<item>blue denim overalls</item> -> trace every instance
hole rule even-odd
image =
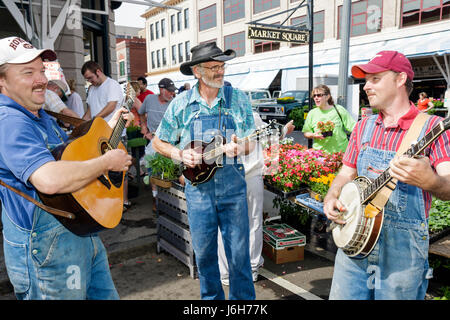
[[[236,159],[231,159],[223,156],[224,167],[217,169],[213,178],[207,182],[194,186],[186,179],[185,193],[187,201],[188,215],[191,236],[199,274],[201,299],[225,299],[224,292],[221,283],[218,262],[217,245],[218,226],[221,230],[230,272],[229,281],[229,299],[235,299],[246,300],[255,299],[255,293],[252,278],[249,251],[249,227],[247,207],[245,173],[243,165],[236,163]],[[229,141],[232,131],[236,129],[233,119],[229,111],[229,105],[230,99],[226,99],[226,105],[221,107],[220,124],[218,115],[196,115],[190,126],[191,140],[202,140],[208,142],[217,134],[219,127],[223,136],[227,135],[227,141]],[[200,108],[197,102],[190,105],[193,113],[198,112]],[[232,95],[224,94],[228,98]]]
[[[366,258],[358,259],[348,257],[339,248],[336,256],[331,290],[329,299],[389,300],[424,299],[428,284],[429,267],[428,262],[428,223],[425,213],[423,194],[421,188],[399,182],[385,207],[383,227],[378,241],[373,251]],[[369,144],[374,128],[377,115],[370,117],[362,137],[361,150],[358,156],[357,170],[358,176],[364,176],[374,179],[388,167],[396,152],[370,148]],[[424,135],[425,129],[421,130],[420,138]]]
[[[39,300],[44,299],[120,299],[111,277],[106,252],[102,242],[97,235],[82,237],[77,236],[64,227],[53,215],[41,209],[36,206],[33,216],[33,225],[31,230],[24,229],[13,222],[3,207],[2,214],[5,262],[9,279],[13,285],[17,299]],[[47,144],[50,151],[63,142],[62,137],[53,123],[48,133],[38,126]],[[56,143],[59,139],[61,143]],[[48,137],[49,133],[52,137]]]

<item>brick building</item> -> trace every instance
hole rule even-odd
[[[146,40],[142,38],[134,37],[130,39],[117,39],[116,42],[117,67],[118,73],[118,80],[120,84],[127,81],[134,80],[141,76],[145,76],[147,69],[146,44]]]

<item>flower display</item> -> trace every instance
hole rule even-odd
[[[342,152],[330,154],[322,150],[313,149],[309,149],[299,144],[288,145],[274,144],[265,150],[265,177],[266,181],[276,188],[285,192],[296,190],[310,184],[311,182],[310,178],[318,178],[336,173],[342,165]]]
[[[335,124],[331,121],[329,120],[325,122],[321,121],[317,122],[317,124],[316,126],[319,131],[320,129],[320,132],[324,132],[333,131],[335,126]]]
[[[330,173],[327,175],[323,175],[317,178],[314,177],[310,177],[310,180],[308,184],[311,190],[317,193],[323,197],[327,194],[328,190],[336,175],[334,173]]]

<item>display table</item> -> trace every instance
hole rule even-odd
[[[309,193],[302,193],[304,194],[297,195],[295,198],[294,202],[299,205],[309,210],[315,211],[312,213],[319,214],[325,216],[323,209],[323,202],[320,202],[314,199],[309,196]]]

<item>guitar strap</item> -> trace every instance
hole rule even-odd
[[[55,215],[61,216],[70,219],[75,219],[75,215],[69,212],[50,207],[38,201],[37,201],[28,195],[17,189],[11,186],[10,186],[1,180],[0,181],[0,185],[3,186],[19,195],[26,199],[45,211],[46,211]]]
[[[365,218],[372,218],[376,216],[384,207],[388,201],[391,194],[396,187],[397,183],[397,179],[392,178],[377,194],[367,205],[365,211]],[[397,151],[396,156],[404,154],[408,149],[413,141],[417,141],[418,138],[422,129],[429,117],[426,113],[419,113],[414,120],[411,126],[403,139],[401,144]]]

